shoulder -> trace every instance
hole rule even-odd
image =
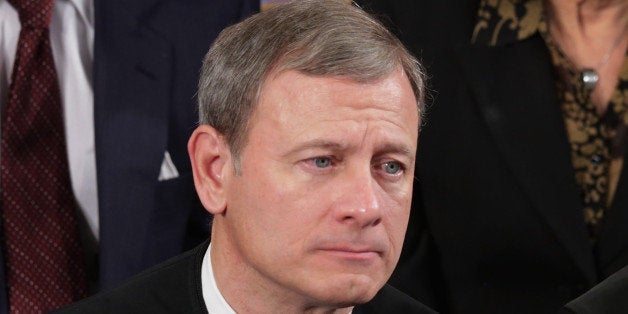
[[[206,311],[202,296],[200,277],[201,264],[208,242],[196,248],[158,265],[133,277],[123,285],[108,291],[103,292],[55,312],[56,313],[170,313],[175,312],[202,313]]]
[[[389,285],[385,285],[372,300],[362,305],[356,306],[353,312],[354,314],[387,313],[405,313],[410,314],[414,313],[419,314],[425,314],[438,313],[433,310]]]

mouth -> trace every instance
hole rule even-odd
[[[376,249],[367,247],[363,248],[357,247],[333,247],[323,248],[319,250],[323,253],[329,255],[333,257],[348,261],[365,262],[370,262],[380,258],[383,254],[383,252]]]

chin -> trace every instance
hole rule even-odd
[[[317,297],[315,297],[320,303],[324,303],[330,305],[334,305],[338,307],[345,307],[365,303],[371,300],[377,293],[385,283],[385,281],[375,279],[366,275],[358,275],[352,274],[350,275],[341,275],[333,276],[328,279],[334,278],[333,283],[323,286],[327,286],[320,290]]]

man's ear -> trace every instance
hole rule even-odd
[[[191,160],[194,182],[197,193],[205,209],[209,212],[214,215],[223,213],[226,207],[225,175],[229,176],[228,172],[230,168],[231,158],[229,147],[225,141],[224,136],[212,127],[207,125],[200,125],[193,133],[188,143],[188,152]]]

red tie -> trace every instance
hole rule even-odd
[[[6,270],[11,313],[39,313],[58,308],[86,296],[87,285],[84,261],[76,216],[76,203],[72,192],[68,168],[60,94],[51,49],[48,29],[52,14],[53,0],[8,0],[17,9],[22,27],[19,37],[16,57],[2,124],[0,160],[1,203],[6,260]]]

